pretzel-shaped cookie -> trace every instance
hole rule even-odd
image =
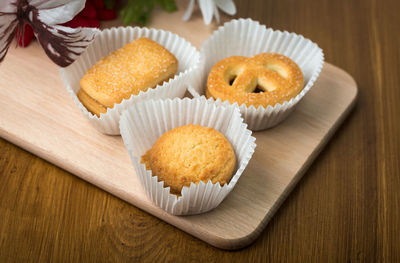
[[[206,93],[207,98],[212,97],[216,99],[219,98],[223,101],[227,100],[231,103],[237,102],[239,105],[246,104],[248,107],[252,105],[256,107],[262,106],[266,107],[269,105],[273,106],[277,103],[282,103],[289,100],[297,95],[303,88],[303,75],[300,69],[296,63],[287,57],[276,53],[263,53],[250,58],[239,56],[234,56],[226,58],[220,61],[212,68],[208,77]]]

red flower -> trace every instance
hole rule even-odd
[[[18,26],[16,29],[16,36],[18,39],[18,45],[24,47],[28,46],[31,41],[34,37],[34,34],[33,29],[29,24],[25,24],[24,27],[23,34],[20,34],[18,31]]]
[[[93,3],[97,11],[97,9],[104,9],[105,7],[103,1],[104,0],[88,0],[91,1]]]
[[[110,9],[106,9],[103,0],[87,0],[84,9],[79,13],[70,21],[61,25],[73,28],[82,27],[90,27],[99,28],[100,24],[99,20],[111,20],[116,18],[116,12],[114,8]],[[19,35],[17,31],[18,45],[24,47],[28,46],[31,41],[34,37],[33,29],[29,24],[25,24],[23,34]],[[119,0],[114,0],[115,4]]]
[[[82,27],[94,27],[98,28],[99,26],[100,25],[98,20],[97,19],[93,19],[77,15],[70,21],[63,24],[65,26],[73,28]]]
[[[89,18],[94,19],[96,18],[96,9],[92,2],[90,1],[86,1],[84,9],[77,15],[80,16]]]
[[[72,27],[70,28],[85,27],[99,27],[99,21],[97,18],[98,14],[97,9],[91,0],[87,0],[85,4],[85,6],[83,10],[79,13],[70,21],[63,24],[65,26]],[[101,1],[103,0],[98,0]]]
[[[116,14],[115,9],[98,9],[97,12],[97,17],[101,20],[111,20],[116,18]]]

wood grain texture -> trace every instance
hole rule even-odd
[[[273,261],[302,262],[396,262],[400,260],[400,212],[399,123],[400,107],[398,103],[400,79],[399,74],[399,35],[392,33],[398,31],[400,23],[397,11],[399,7],[398,1],[388,0],[383,4],[375,0],[355,1],[289,1],[236,1],[238,8],[238,17],[251,17],[273,28],[294,31],[314,40],[324,49],[327,60],[348,71],[357,81],[360,91],[357,107],[325,148],[261,235],[250,247],[234,252],[221,251],[210,246],[40,159],[4,141],[0,141],[0,261],[145,261],[149,262],[162,261],[254,262]]]
[[[255,239],[329,139],[353,107],[357,93],[357,88],[353,79],[345,72],[327,63],[326,64],[313,88],[285,121],[273,129],[254,133],[257,140],[257,147],[252,159],[235,189],[218,208],[208,213],[194,216],[172,216],[155,206],[146,195],[134,170],[120,136],[108,136],[97,132],[68,95],[57,73],[57,66],[50,62],[36,43],[29,48],[20,50],[11,50],[0,74],[0,117],[0,136],[132,204],[219,248],[236,249],[247,245]],[[175,26],[187,26],[183,22]],[[19,63],[23,59],[27,61],[23,64]],[[206,39],[207,33],[201,36]]]

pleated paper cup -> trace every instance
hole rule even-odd
[[[135,27],[120,27],[103,30],[97,35],[95,40],[75,62],[68,67],[60,69],[60,74],[66,88],[74,101],[93,125],[101,132],[106,134],[115,135],[120,134],[119,127],[119,121],[121,112],[129,106],[137,102],[149,99],[153,99],[183,97],[187,88],[194,87],[199,84],[202,73],[204,61],[200,59],[200,54],[194,46],[181,37],[168,31]],[[128,99],[124,99],[121,103],[115,104],[113,108],[109,108],[105,114],[102,114],[98,117],[87,110],[76,96],[80,88],[79,82],[89,68],[106,55],[132,41],[142,37],[146,37],[151,39],[158,43],[174,54],[178,61],[178,67],[177,74],[170,80],[137,95],[133,95]]]
[[[120,127],[122,138],[129,153],[135,170],[147,195],[159,207],[171,214],[180,215],[196,214],[205,212],[217,207],[235,186],[251,158],[255,148],[255,138],[251,136],[251,132],[243,121],[238,108],[228,103],[217,105],[212,101],[203,98],[183,99],[151,100],[133,104],[122,113]],[[183,187],[180,198],[170,192],[170,188],[164,186],[164,181],[158,181],[157,176],[152,176],[152,172],[146,169],[145,165],[140,162],[141,157],[151,148],[159,137],[169,130],[188,124],[197,124],[202,126],[211,127],[222,133],[229,141],[233,147],[237,160],[237,166],[234,174],[229,183],[222,186],[218,183],[214,184],[210,181],[206,182],[201,182],[197,185],[193,183],[188,187]]]
[[[324,57],[322,49],[316,44],[300,35],[286,32],[275,31],[250,19],[237,19],[226,23],[222,26],[205,42],[200,51],[205,60],[205,68],[201,83],[195,93],[193,88],[189,91],[195,96],[204,95],[208,75],[211,69],[216,63],[225,58],[231,56],[242,56],[251,57],[258,54],[266,52],[273,52],[280,53],[290,58],[298,64],[302,71],[304,78],[304,88],[297,96],[282,104],[278,103],[273,106],[255,108],[254,106],[247,107],[245,104],[239,105],[244,120],[248,125],[250,130],[263,130],[274,126],[286,118],[296,105],[305,95],[311,88],[318,77],[322,68],[324,61]],[[221,99],[216,101],[221,104]]]

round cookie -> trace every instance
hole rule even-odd
[[[164,181],[164,187],[170,187],[171,193],[179,195],[183,186],[190,186],[191,182],[197,184],[201,181],[206,182],[210,180],[214,183],[218,182],[223,185],[229,182],[236,167],[236,157],[233,149],[231,145],[224,135],[212,128],[189,124],[187,125],[175,128],[163,134],[156,142],[151,149],[146,152],[142,157],[141,162],[145,164],[147,169],[152,171],[152,176],[158,176],[158,181]]]
[[[263,53],[250,58],[239,56],[228,57],[218,62],[210,71],[207,82],[206,97],[220,98],[223,101],[228,100],[231,104],[236,102],[240,105],[244,104],[248,107],[252,106],[257,107],[261,106],[266,107],[269,105],[273,106],[277,103],[282,103],[289,100],[299,94],[303,88],[304,82],[302,72],[296,63],[289,58],[283,55],[275,53]]]

